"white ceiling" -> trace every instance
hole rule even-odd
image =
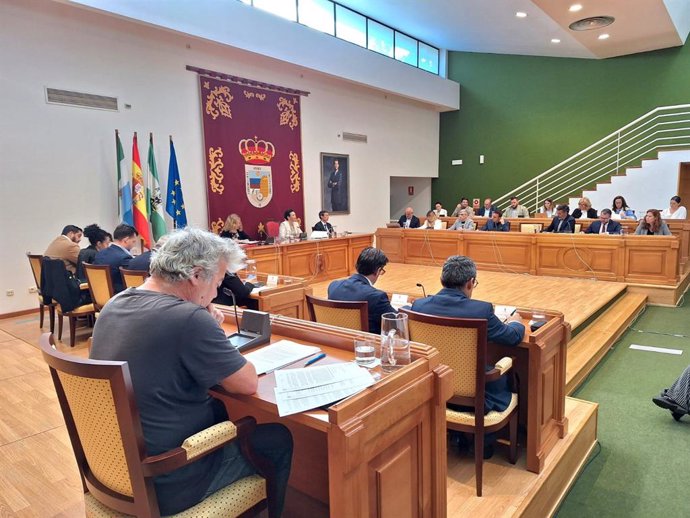
[[[462,51],[562,57],[603,58],[683,45],[690,29],[690,0],[336,0],[340,3],[428,43],[443,49]],[[577,33],[570,30],[567,25],[581,18],[600,15],[614,16],[616,21],[605,29]],[[575,3],[582,3],[583,9],[575,14],[567,9]],[[517,11],[524,11],[529,16],[521,19],[514,16]],[[603,32],[610,34],[610,38],[603,41],[597,38]],[[553,38],[562,40],[558,44],[550,43]]]

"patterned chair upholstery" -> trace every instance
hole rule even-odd
[[[266,224],[266,228],[267,236],[273,238],[275,238],[279,236],[279,231],[280,223],[278,222],[272,221],[268,221]]]
[[[87,360],[55,351],[53,335],[46,333],[41,336],[40,343],[44,359],[48,363],[79,469],[85,493],[86,516],[90,518],[133,517],[160,517],[153,481],[153,477],[172,471],[222,447],[233,440],[240,441],[243,452],[251,453],[246,437],[257,424],[252,417],[243,418],[235,423],[228,421],[217,424],[186,439],[180,447],[153,457],[146,457],[143,435],[127,363],[119,362]],[[196,505],[173,516],[189,518],[242,517],[254,516],[267,507],[267,478],[259,475],[250,475],[220,490]],[[269,517],[273,518],[276,514],[269,506]]]
[[[40,316],[39,327],[43,328],[44,320],[44,312],[46,304],[49,310],[49,315],[50,331],[54,332],[55,314],[55,303],[45,304],[43,296],[41,292],[41,272],[43,255],[37,254],[27,254],[30,264],[36,285],[39,305]]]
[[[94,265],[87,263],[83,263],[84,270],[88,282],[88,286],[95,309],[100,312],[105,305],[114,295],[109,265]]]
[[[365,301],[335,301],[306,295],[308,309],[311,321],[365,332],[369,332],[368,313],[368,303]]]
[[[148,272],[136,270],[130,270],[120,267],[120,271],[124,284],[126,288],[134,287],[138,287],[142,285],[145,281],[149,275]]]
[[[471,409],[467,411],[446,410],[446,421],[448,429],[474,434],[475,452],[475,468],[477,496],[482,496],[482,483],[484,434],[497,431],[509,424],[510,444],[509,460],[514,465],[517,460],[517,418],[518,396],[514,393],[507,409],[502,412],[492,411],[484,415],[485,384],[502,376],[512,367],[512,358],[503,357],[490,372],[486,372],[487,342],[487,320],[439,317],[419,313],[402,308],[400,312],[408,315],[410,340],[435,347],[440,353],[442,363],[447,365],[453,369],[453,394],[448,403]],[[472,408],[481,410],[475,413]]]
[[[543,225],[542,223],[520,223],[520,232],[523,233],[538,233],[542,231]]]

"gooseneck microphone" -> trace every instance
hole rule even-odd
[[[233,291],[226,287],[222,288],[222,290],[225,295],[228,295],[232,298],[233,302],[233,306],[236,323],[236,328],[237,326],[238,333],[240,333],[240,325],[238,317],[236,301],[236,299],[235,295]]]
[[[423,293],[423,295],[425,298],[427,297],[425,289],[422,283],[417,283],[416,286],[421,288]]]

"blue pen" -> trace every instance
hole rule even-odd
[[[306,361],[305,367],[309,366],[313,364],[326,357],[326,355],[325,353],[321,353],[307,362]]]

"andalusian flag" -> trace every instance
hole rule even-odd
[[[123,176],[122,167],[122,161],[125,159],[124,154],[120,139],[118,129],[115,130],[116,140],[117,171],[118,193],[118,215],[123,223],[133,225],[132,204],[131,192],[128,174],[126,178],[125,176],[127,172],[125,169],[125,173]]]
[[[174,228],[181,228],[187,226],[187,222],[186,211],[183,196],[175,150],[173,143],[172,136],[170,136],[170,160],[169,164],[167,197],[166,208],[166,212],[173,218]]]
[[[153,137],[151,132],[150,137],[148,156],[148,175],[147,196],[148,206],[147,206],[153,237],[154,243],[167,232],[162,204],[162,199],[159,178],[154,153]]]
[[[137,134],[135,131],[133,140],[132,159],[132,190],[134,226],[144,242],[144,247],[151,248],[151,242],[147,212],[146,190],[143,176],[138,148],[137,138]]]

